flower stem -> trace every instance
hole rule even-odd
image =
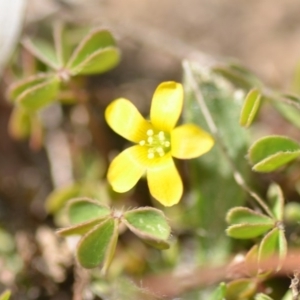
[[[242,175],[238,170],[235,165],[232,159],[228,153],[228,151],[225,145],[222,140],[217,127],[209,110],[205,102],[202,94],[199,88],[195,79],[189,62],[184,60],[183,65],[184,71],[190,83],[195,96],[198,103],[201,109],[207,124],[212,134],[215,138],[219,145],[222,152],[224,156],[227,160],[233,172],[233,176],[237,184],[251,196],[252,196],[271,218],[274,218],[273,214],[262,198],[254,191],[249,187]]]

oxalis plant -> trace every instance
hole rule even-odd
[[[256,140],[252,137],[256,127],[255,118],[262,104],[274,109],[294,126],[300,127],[299,119],[300,100],[297,95],[282,93],[265,86],[254,74],[236,63],[228,64],[213,63],[210,67],[203,67],[194,62],[183,61],[183,82],[166,81],[159,84],[153,94],[149,116],[143,116],[129,99],[121,98],[112,101],[103,112],[106,122],[113,131],[132,143],[111,160],[104,181],[98,171],[91,176],[83,171],[80,181],[70,186],[53,190],[46,201],[46,209],[56,217],[68,215],[68,222],[56,220],[59,228],[57,234],[64,237],[79,236],[75,252],[76,261],[85,269],[102,269],[102,276],[109,277],[110,267],[118,256],[118,240],[124,236],[127,229],[148,245],[168,253],[176,253],[171,265],[174,269],[180,265],[186,266],[179,251],[188,253],[194,268],[185,267],[190,279],[197,265],[202,266],[208,261],[212,265],[227,263],[231,254],[239,254],[231,265],[237,267],[234,276],[228,276],[208,287],[195,280],[188,284],[182,284],[170,275],[170,281],[174,280],[176,291],[187,299],[236,300],[268,300],[272,299],[295,300],[299,298],[299,266],[285,267],[290,261],[289,250],[299,247],[299,240],[290,234],[287,229],[296,231],[300,217],[300,206],[297,202],[285,201],[284,192],[277,182],[268,182],[260,194],[249,183],[261,178],[258,173],[274,173],[288,176],[298,165],[297,159],[300,155],[300,145],[298,141],[285,135],[275,135],[262,136]],[[95,29],[85,36],[71,52],[65,41],[63,27],[56,26],[54,32],[54,47],[39,40],[24,39],[23,46],[47,67],[45,72],[21,79],[10,86],[8,93],[14,107],[10,123],[11,134],[16,137],[36,137],[37,128],[42,128],[41,111],[54,102],[64,103],[66,91],[71,93],[72,98],[76,99],[77,77],[107,72],[120,62],[120,52],[111,33],[104,29]],[[145,176],[154,207],[114,207],[114,195],[108,193],[107,183],[115,193],[130,196],[130,192]],[[272,280],[278,274],[292,277],[290,286],[279,291]],[[187,231],[196,244],[189,250],[181,237]],[[188,182],[186,192],[182,179],[184,172],[177,167],[179,160],[183,160]],[[161,295],[169,294],[162,286]],[[8,299],[9,291],[0,298]],[[299,191],[299,179],[295,185]]]

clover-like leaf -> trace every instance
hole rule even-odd
[[[257,285],[255,281],[256,280],[241,278],[243,279],[239,279],[229,282],[227,285],[226,295],[225,299],[228,300],[242,300],[249,299],[255,293]]]
[[[9,88],[7,94],[8,98],[13,101],[17,100],[17,99],[22,93],[28,89],[46,81],[50,79],[51,76],[53,76],[52,74],[40,73],[35,75],[34,75],[18,81],[12,84]]]
[[[96,226],[101,223],[106,219],[109,217],[103,218],[93,219],[93,220],[81,223],[74,226],[72,226],[64,228],[61,229],[56,232],[59,235],[63,237],[65,237],[73,235],[83,235],[87,233],[93,229]]]
[[[16,102],[21,106],[25,108],[30,111],[34,111],[39,109],[49,104],[54,101],[57,96],[59,91],[60,81],[58,77],[53,75],[46,80],[45,80],[25,90],[17,97]]]
[[[67,64],[67,67],[70,71],[72,75],[77,75],[100,73],[104,72],[116,66],[119,61],[120,57],[119,51],[115,46],[115,41],[109,30],[97,29],[93,31],[84,39],[81,42],[75,50],[72,56]]]
[[[279,185],[275,183],[272,183],[269,188],[267,193],[267,197],[269,201],[272,213],[273,213],[275,218],[280,221],[283,219],[284,199],[283,193]]]
[[[108,48],[98,50],[89,56],[80,64],[76,66],[71,69],[70,70],[71,75],[75,76],[76,75],[86,75],[99,73],[103,73],[113,68],[119,63],[120,59],[120,54],[119,50],[115,47],[106,47]]]
[[[90,231],[84,236],[83,236],[78,245],[77,252],[77,257],[79,264],[85,268],[92,268],[96,267],[101,264],[107,265],[112,256],[112,251],[114,252],[113,246],[116,245],[117,225],[117,220],[110,218],[105,220]]]
[[[255,296],[255,300],[274,300],[272,298],[265,294],[261,293],[260,293]]]
[[[0,296],[0,300],[9,300],[11,295],[11,291],[9,290],[7,290],[3,292]]]
[[[274,221],[269,217],[258,212],[256,212],[248,208],[244,207],[235,207],[237,208],[230,209],[228,213],[227,212],[226,220],[229,224],[233,225],[234,224],[266,224],[273,225]]]
[[[263,234],[272,228],[275,225],[271,224],[264,223],[258,224],[247,224],[243,223],[245,224],[240,224],[229,226],[226,230],[227,235],[233,238],[241,239],[245,239],[254,238]]]
[[[72,184],[70,185],[61,187],[54,190],[50,193],[46,199],[45,205],[47,212],[51,213],[55,213],[59,211],[69,200],[79,196],[80,188],[81,190],[81,185],[79,184]]]
[[[32,54],[52,69],[57,70],[61,67],[59,60],[55,51],[55,50],[52,45],[47,42],[43,40],[37,39],[32,40],[28,38],[25,38],[22,43],[25,48]]]
[[[253,121],[260,106],[261,100],[261,95],[259,90],[257,89],[254,89],[250,90],[245,99],[241,112],[239,121],[241,126],[248,127],[252,124]]]
[[[263,265],[265,259],[269,258],[273,256],[278,255],[277,269],[279,269],[281,264],[283,260],[286,256],[287,250],[287,244],[283,229],[276,227],[265,236],[262,240],[259,247],[258,261],[260,266]],[[262,268],[265,269],[267,268]]]
[[[275,170],[293,160],[300,156],[300,146],[298,142],[284,136],[277,136],[269,136],[262,138],[257,141],[250,147],[249,152],[249,156],[250,162],[254,165],[252,169],[259,172],[270,172]]]
[[[106,218],[111,212],[110,208],[96,201],[86,198],[79,198],[71,201],[70,200],[68,211],[70,222],[72,224],[77,224],[95,219],[97,219]]]
[[[169,238],[171,230],[169,225],[164,214],[160,210],[149,207],[144,207],[146,208],[141,208],[132,210],[124,213],[124,217],[122,221],[131,231],[144,241],[155,247],[160,249],[164,249],[169,248],[169,244],[167,240]]]
[[[209,299],[210,300],[224,300],[226,295],[226,290],[227,288],[225,283],[223,282],[219,284],[219,285],[213,292]]]

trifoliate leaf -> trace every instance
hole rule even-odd
[[[133,210],[124,213],[123,223],[135,234],[140,238],[153,246],[161,249],[165,249],[169,247],[167,240],[169,238],[171,230],[164,215],[160,210],[149,207],[142,208]]]
[[[269,217],[260,213],[254,211],[248,208],[244,207],[237,207],[229,210],[226,217],[226,221],[231,225],[238,224],[268,224],[272,226],[275,222]]]
[[[269,201],[271,210],[274,215],[275,218],[280,221],[283,219],[284,199],[283,193],[279,185],[275,183],[272,183],[269,188],[267,193],[267,197]]]
[[[257,141],[250,147],[249,152],[249,156],[250,162],[254,165],[252,169],[259,172],[270,172],[275,170],[300,156],[300,146],[298,142],[284,136],[277,136],[269,136],[262,138]]]
[[[251,279],[246,279],[242,278],[244,279],[239,279],[232,281],[227,284],[226,296],[225,299],[228,300],[243,300],[248,299],[255,293],[256,289],[256,284],[255,280]]]
[[[233,238],[244,239],[254,238],[263,234],[269,230],[275,225],[271,224],[266,224],[262,223],[260,224],[241,224],[229,226],[226,230],[227,235]]]
[[[71,225],[72,224],[77,224],[95,219],[104,218],[108,216],[111,212],[110,208],[96,201],[91,200],[87,198],[78,198],[80,199],[75,199],[71,201],[70,200],[68,212]]]
[[[261,100],[261,95],[259,90],[257,89],[254,89],[250,90],[245,99],[241,112],[239,121],[241,126],[248,127],[252,124],[253,121],[260,106]]]
[[[116,223],[117,221],[112,218],[109,218],[98,225],[92,230],[87,233],[80,241],[78,245],[77,253],[77,257],[78,261],[82,267],[87,268],[92,268],[96,267],[102,263],[105,263],[106,258],[111,255],[108,252],[112,243],[115,244],[116,236],[115,238],[117,224]]]
[[[59,90],[60,82],[59,78],[54,75],[45,81],[35,85],[27,89],[19,95],[16,101],[21,106],[26,109],[30,111],[34,111],[46,106],[55,100],[58,94]]]

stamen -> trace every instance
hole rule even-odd
[[[163,131],[161,131],[158,133],[158,137],[160,141],[164,141],[165,139],[165,135]]]
[[[148,136],[153,136],[154,132],[152,129],[148,129],[146,133],[147,133]]]
[[[160,157],[164,156],[165,154],[165,153],[162,147],[158,147],[156,150]]]
[[[139,143],[139,145],[144,146],[146,142],[144,141],[146,140],[141,140]]]
[[[150,136],[147,140],[149,144],[152,144],[153,142],[153,137]]]
[[[164,143],[165,148],[166,147],[170,147],[170,143],[171,142],[167,141],[165,142]]]
[[[153,159],[155,155],[153,154],[155,153],[150,152],[149,151],[147,156],[149,159]]]

